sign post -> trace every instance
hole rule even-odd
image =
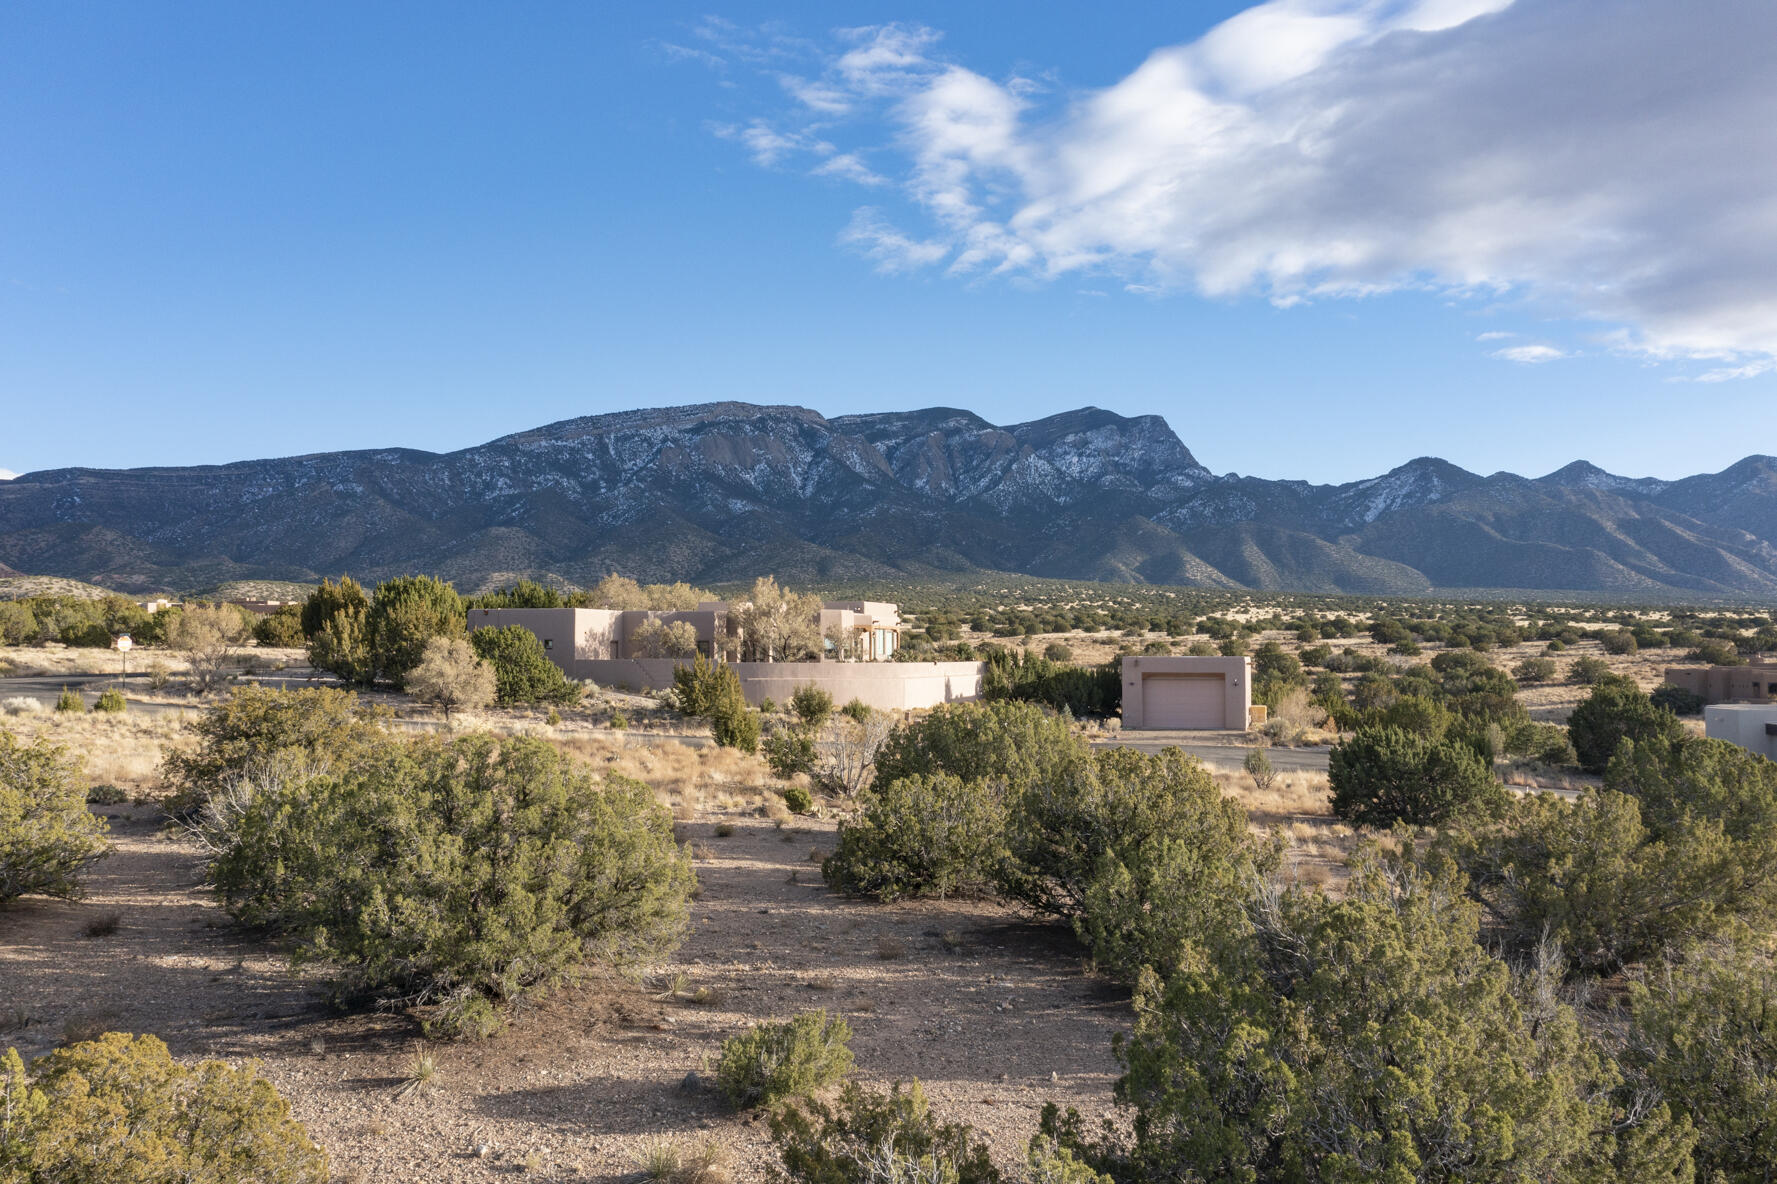
[[[122,675],[119,686],[121,690],[127,678],[127,656],[134,644],[129,634],[125,633],[117,636],[114,640],[114,647],[120,652],[122,664]]]

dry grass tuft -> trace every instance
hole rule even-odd
[[[641,1175],[654,1184],[726,1184],[729,1179],[727,1148],[712,1139],[693,1145],[672,1141],[656,1143],[644,1152],[639,1165]]]

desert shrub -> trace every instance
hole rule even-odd
[[[443,707],[447,721],[454,710],[479,708],[493,701],[497,693],[497,677],[494,667],[478,658],[471,644],[462,638],[435,637],[429,640],[420,662],[407,676],[407,689],[416,701]]]
[[[861,796],[858,817],[842,825],[836,850],[822,864],[823,877],[835,890],[887,900],[910,896],[945,897],[989,888],[1004,854],[1006,803],[998,782],[965,782],[950,774],[936,773],[880,781]]]
[[[1202,763],[1172,747],[1154,755],[1128,748],[1105,749],[1049,778],[1034,779],[1011,794],[1006,832],[1008,855],[1001,878],[1002,892],[1039,912],[1068,918],[1100,966],[1112,975],[1131,981],[1142,966],[1169,967],[1190,935],[1228,923],[1262,874],[1276,865],[1276,847],[1250,834],[1244,809],[1221,793]]]
[[[1048,661],[1056,663],[1067,663],[1073,661],[1073,650],[1065,644],[1058,641],[1048,643],[1043,650],[1043,657]]]
[[[185,607],[168,629],[167,644],[185,654],[191,686],[201,694],[209,694],[224,688],[234,675],[232,662],[236,649],[248,636],[249,628],[243,611],[236,606],[192,604]]]
[[[1704,697],[1684,688],[1669,684],[1665,684],[1655,689],[1650,695],[1650,700],[1655,706],[1669,711],[1678,716],[1693,716],[1702,714],[1705,704]]]
[[[326,1184],[329,1178],[327,1157],[289,1113],[288,1103],[250,1066],[237,1068],[213,1059],[188,1068],[175,1062],[157,1037],[109,1033],[96,1040],[60,1049],[34,1062],[28,1074],[15,1049],[0,1057],[0,1179],[27,1184],[54,1181],[64,1184],[168,1184],[177,1181],[252,1181],[256,1184]]]
[[[307,637],[302,628],[302,606],[286,604],[259,619],[254,626],[252,636],[261,647],[294,648],[305,646]]]
[[[15,601],[0,601],[0,645],[19,646],[36,640],[39,635],[40,625],[35,614],[29,606]]]
[[[1702,640],[1684,656],[1687,662],[1714,665],[1737,665],[1744,664],[1745,660],[1734,645],[1722,640],[1710,638]]]
[[[41,738],[26,746],[9,732],[0,729],[0,905],[29,892],[72,900],[81,894],[78,875],[85,866],[105,852],[106,823],[86,809],[86,790],[80,783],[80,762]]]
[[[80,693],[67,687],[63,687],[57,698],[54,709],[57,713],[84,714],[87,710],[84,698]]]
[[[1655,966],[1629,985],[1630,1030],[1625,1059],[1629,1067],[1641,1073],[1679,1112],[1689,1115],[1697,1131],[1695,1162],[1698,1179],[1727,1184],[1765,1184],[1777,1159],[1777,977],[1768,952],[1755,950],[1745,941],[1724,948],[1698,947],[1686,957]]]
[[[1559,725],[1544,723],[1531,723],[1514,732],[1508,739],[1507,751],[1514,755],[1527,757],[1545,764],[1559,766],[1570,766],[1577,763],[1577,757],[1565,728]]]
[[[884,782],[910,776],[947,773],[965,782],[999,780],[1016,789],[1038,778],[1052,778],[1067,767],[1087,760],[1089,750],[1064,718],[1032,704],[1020,702],[947,703],[922,718],[896,726],[875,755],[876,779]]]
[[[196,738],[195,747],[170,749],[162,762],[162,777],[173,792],[166,806],[175,816],[189,816],[232,781],[278,763],[316,771],[343,770],[381,749],[389,740],[376,721],[377,713],[361,705],[356,694],[328,688],[287,691],[248,685],[234,690],[229,699],[207,710],[190,726]]]
[[[1777,765],[1720,740],[1657,738],[1624,747],[1610,765],[1605,788],[1569,802],[1547,794],[1518,798],[1495,824],[1457,828],[1434,844],[1470,876],[1470,891],[1485,905],[1490,925],[1503,946],[1524,953],[1546,939],[1558,941],[1571,967],[1602,975],[1691,942],[1713,939],[1742,924],[1766,928],[1777,918]]]
[[[904,1090],[898,1081],[887,1094],[871,1093],[855,1083],[848,1084],[833,1107],[812,1100],[805,1111],[791,1104],[772,1117],[770,1131],[783,1166],[783,1179],[800,1184],[1001,1184],[1003,1179],[983,1144],[966,1124],[938,1124],[934,1118],[918,1080]]]
[[[1607,654],[1626,655],[1636,653],[1639,647],[1634,633],[1627,629],[1605,630],[1599,637],[1600,644]]]
[[[92,710],[97,713],[124,713],[127,709],[127,704],[122,692],[113,687],[102,692],[94,704]]]
[[[1575,685],[1592,686],[1611,675],[1609,664],[1602,659],[1586,656],[1574,660],[1569,669],[1569,681]]]
[[[1553,659],[1546,657],[1529,657],[1518,663],[1512,670],[1512,676],[1519,683],[1525,685],[1536,685],[1551,682],[1556,674],[1556,664]]]
[[[579,700],[581,688],[566,678],[561,669],[551,662],[539,638],[522,625],[475,629],[468,637],[475,655],[491,667],[494,675],[496,701],[502,704],[570,703]]]
[[[790,710],[805,727],[819,729],[835,711],[835,703],[830,693],[810,684],[797,688],[789,700]]]
[[[757,751],[761,727],[760,713],[747,706],[743,698],[732,694],[715,704],[711,717],[712,734],[717,745],[749,753]]]
[[[1261,748],[1252,748],[1243,760],[1243,769],[1252,780],[1256,789],[1262,792],[1269,789],[1275,778],[1275,771],[1266,751]]]
[[[1486,762],[1466,746],[1386,727],[1364,729],[1330,751],[1329,776],[1333,813],[1350,824],[1386,828],[1400,821],[1415,825],[1439,825],[1464,812],[1497,810],[1507,796]]]
[[[1598,682],[1568,718],[1568,732],[1580,765],[1589,772],[1603,772],[1621,741],[1627,739],[1639,743],[1656,737],[1675,738],[1682,734],[1682,727],[1672,712],[1658,706],[1630,680],[1613,677]]]
[[[740,687],[738,673],[729,665],[712,663],[699,653],[690,664],[682,663],[674,667],[673,700],[678,710],[686,716],[709,718],[718,704],[729,699],[745,699]]]
[[[1319,644],[1302,649],[1298,654],[1299,660],[1306,666],[1324,667],[1333,656],[1334,651],[1329,645]]]
[[[848,1046],[852,1031],[842,1017],[821,1012],[805,1012],[788,1021],[763,1023],[724,1042],[714,1069],[717,1084],[734,1107],[772,1106],[781,1101],[807,1097],[844,1077],[852,1068],[853,1056]]]
[[[45,710],[41,701],[32,696],[12,696],[0,701],[0,710],[4,710],[5,714],[12,715],[40,714]]]
[[[1434,699],[1417,695],[1402,695],[1374,717],[1374,726],[1395,728],[1428,739],[1441,739],[1447,734],[1455,719],[1454,714]]]
[[[858,718],[842,713],[838,718],[830,720],[816,749],[814,776],[833,793],[855,795],[871,783],[876,774],[875,765],[877,756],[893,727],[892,719],[884,713],[871,713]]]
[[[1296,887],[1254,897],[1240,929],[1211,942],[1169,978],[1145,977],[1139,989],[1134,1033],[1116,1049],[1123,1068],[1116,1095],[1133,1113],[1129,1136],[1089,1141],[1077,1116],[1045,1111],[1042,1128],[1090,1166],[1127,1181],[1244,1180],[1322,1181],[1688,1179],[1689,1126],[1651,1099],[1631,1110],[1617,1091],[1621,1075],[1585,1036],[1574,1013],[1544,989],[1519,1000],[1509,969],[1478,945],[1476,908],[1450,882],[1361,860],[1340,900]]]
[[[800,773],[814,773],[817,756],[813,737],[801,728],[777,726],[762,741],[761,750],[774,775],[786,780]]]
[[[1309,731],[1326,724],[1329,712],[1309,698],[1308,689],[1298,686],[1289,686],[1281,689],[1275,697],[1268,718],[1259,730],[1274,742],[1285,744],[1299,743]]]
[[[440,1034],[479,1033],[497,1025],[497,1007],[569,976],[591,959],[626,964],[648,961],[677,947],[685,926],[693,881],[688,858],[674,842],[670,817],[645,785],[612,775],[601,782],[546,742],[530,738],[500,740],[486,734],[384,747],[372,760],[322,776],[267,776],[212,799],[196,829],[212,854],[208,875],[230,913],[247,924],[267,927],[293,943],[295,962],[331,962],[339,996],[443,1004],[429,1026]]]
[[[983,697],[989,700],[1017,700],[1035,703],[1077,716],[1105,717],[1116,713],[1121,704],[1121,683],[1120,664],[1114,661],[1095,667],[1082,667],[1062,664],[1022,651],[996,648],[987,652],[988,666],[983,685]]]
[[[815,806],[813,795],[804,785],[790,784],[783,789],[783,796],[786,807],[794,814],[803,815],[811,813]]]
[[[853,698],[840,709],[840,714],[860,724],[870,720],[875,713],[874,709],[857,698]]]

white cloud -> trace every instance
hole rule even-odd
[[[1517,336],[1515,333],[1506,331],[1490,331],[1479,334],[1475,339],[1480,342],[1485,342],[1511,339]]]
[[[1777,370],[1777,360],[1769,358],[1760,358],[1739,366],[1715,368],[1696,376],[1695,381],[1709,383],[1716,383],[1754,378]]]
[[[16,478],[21,474],[8,469],[0,468],[0,481],[9,481]]]
[[[791,154],[806,152],[824,156],[833,152],[833,146],[808,132],[779,130],[762,119],[754,119],[745,127],[730,125],[712,125],[711,130],[721,137],[738,141],[750,150],[756,163],[765,167],[774,166]]]
[[[1493,352],[1492,357],[1525,364],[1539,364],[1566,358],[1572,355],[1558,348],[1542,344],[1533,344],[1505,348]]]
[[[875,172],[855,153],[840,153],[830,157],[811,170],[811,175],[826,176],[874,187],[889,184],[888,179]]]
[[[839,236],[839,242],[856,250],[874,262],[878,271],[890,274],[914,270],[941,261],[951,248],[943,241],[925,241],[913,239],[890,225],[873,207],[862,207],[856,211],[851,221]]]
[[[959,273],[1017,272],[1042,279],[1098,270],[1136,288],[1189,289],[1217,297],[1257,294],[1280,305],[1409,289],[1522,300],[1619,329],[1618,346],[1656,358],[1717,358],[1725,375],[1777,354],[1777,75],[1769,69],[1769,47],[1777,42],[1777,5],[1761,0],[1639,0],[1625,7],[1572,0],[1273,0],[1237,14],[1192,43],[1158,49],[1119,82],[1049,102],[1022,78],[995,80],[941,56],[936,31],[897,25],[845,30],[827,50],[786,49],[782,35],[766,38],[773,54],[805,53],[798,71],[802,134],[840,142],[834,153],[863,154],[905,191],[929,230],[894,234],[922,249],[902,257]]]

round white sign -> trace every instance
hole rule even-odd
[[[121,651],[128,652],[133,646],[133,642],[129,634],[118,635],[114,642],[114,647]]]

